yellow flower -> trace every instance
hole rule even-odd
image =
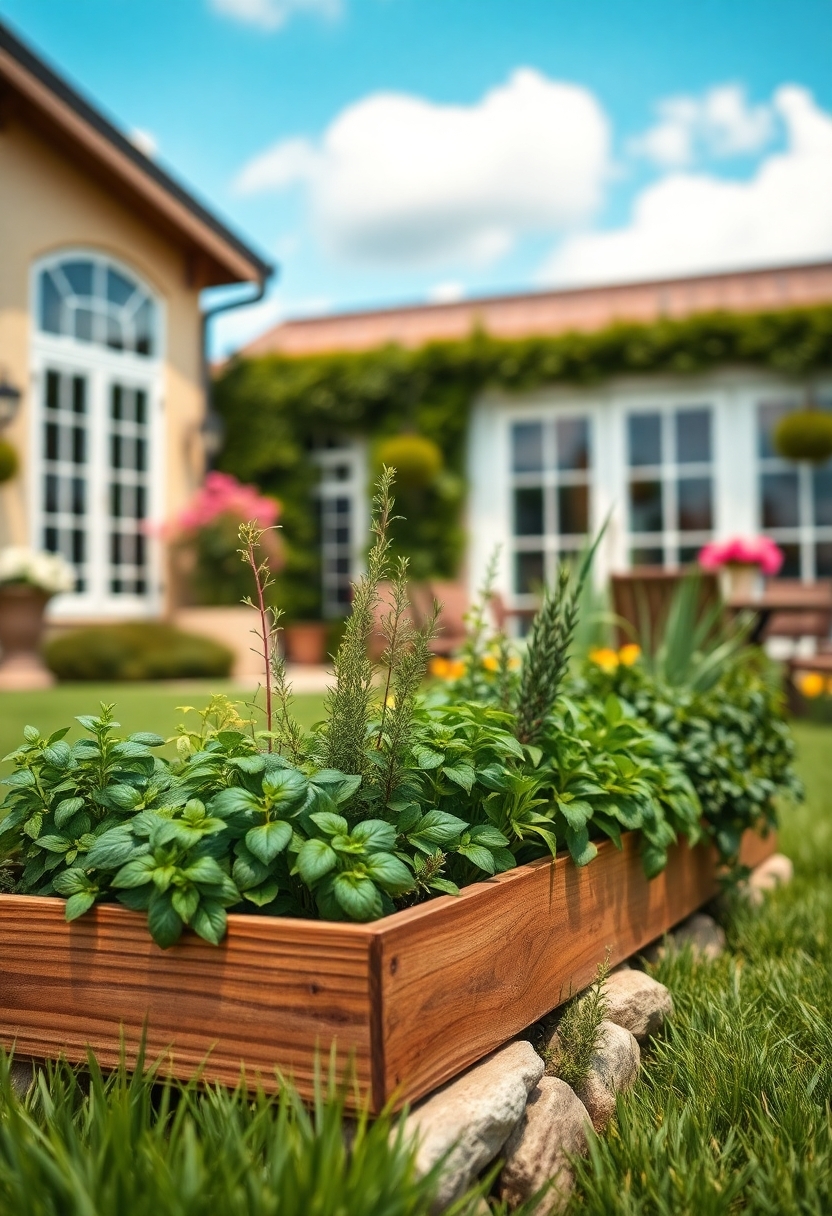
[[[519,657],[515,655],[510,657],[508,664],[509,670],[518,670],[521,665],[521,661]]]
[[[448,661],[447,678],[452,680],[461,678],[464,674],[466,669],[465,662],[461,659],[452,659]]]
[[[497,656],[492,654],[488,654],[483,657],[482,664],[487,671],[494,672],[498,670],[499,662]]]
[[[621,664],[629,667],[635,664],[641,655],[641,649],[639,645],[634,643],[630,643],[621,647],[618,653],[618,657]]]
[[[429,667],[430,674],[438,678],[444,679],[448,679],[448,671],[449,663],[446,658],[439,656],[435,656],[431,659]]]
[[[393,694],[389,694],[386,699],[386,706],[389,708],[395,708],[396,700],[395,702],[395,697]]]
[[[811,699],[815,698],[823,694],[825,687],[825,682],[823,676],[817,672],[806,672],[799,674],[796,678],[797,686],[804,697]]]
[[[606,673],[613,673],[619,665],[619,657],[615,650],[605,647],[600,648],[593,648],[589,653],[589,659],[603,669]]]

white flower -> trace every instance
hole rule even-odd
[[[0,585],[11,583],[23,583],[36,587],[50,595],[73,591],[75,584],[75,574],[72,567],[62,555],[45,552],[37,552],[24,547],[13,546],[0,550]]]

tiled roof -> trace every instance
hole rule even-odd
[[[495,337],[514,338],[600,329],[616,321],[650,322],[663,317],[680,318],[699,312],[718,310],[743,312],[832,303],[832,262],[827,262],[641,282],[465,300],[452,303],[418,305],[284,321],[243,346],[240,354],[250,356],[274,353],[301,355],[331,351],[367,349],[394,342],[411,348],[431,341],[462,339],[478,326]]]

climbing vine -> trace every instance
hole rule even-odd
[[[293,358],[277,355],[231,361],[216,384],[216,404],[226,423],[227,439],[219,466],[281,499],[286,561],[275,592],[290,616],[316,616],[320,611],[317,529],[313,491],[316,480],[313,447],[335,439],[365,436],[374,441],[409,430],[431,438],[443,452],[444,466],[431,486],[414,490],[414,502],[400,500],[401,513],[410,519],[394,526],[394,539],[417,577],[453,577],[463,550],[464,456],[469,407],[487,385],[518,393],[552,383],[591,386],[613,376],[652,373],[691,375],[726,365],[752,365],[795,377],[832,367],[832,306],[749,314],[712,313],[648,324],[616,324],[594,333],[575,333],[508,341],[476,331],[465,341],[429,344],[415,351],[391,345],[369,351]]]

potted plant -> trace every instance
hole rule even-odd
[[[316,620],[297,620],[284,626],[284,641],[286,657],[289,662],[305,665],[321,665],[326,659],[326,645],[329,628],[327,622]]]
[[[761,576],[771,577],[776,575],[782,566],[784,558],[783,551],[769,538],[761,536],[756,538],[733,537],[726,540],[712,542],[703,547],[699,555],[699,564],[704,570],[721,573],[723,598],[758,598],[762,591]]]
[[[811,406],[792,412],[782,417],[776,427],[774,434],[774,445],[779,455],[794,461],[809,461],[813,463],[822,463],[832,456],[832,413]]]
[[[60,554],[36,552],[24,547],[10,547],[0,551],[0,645],[2,652],[0,663],[0,689],[49,687],[55,680],[40,656],[45,605],[53,595],[73,590],[75,582],[74,570]]]

